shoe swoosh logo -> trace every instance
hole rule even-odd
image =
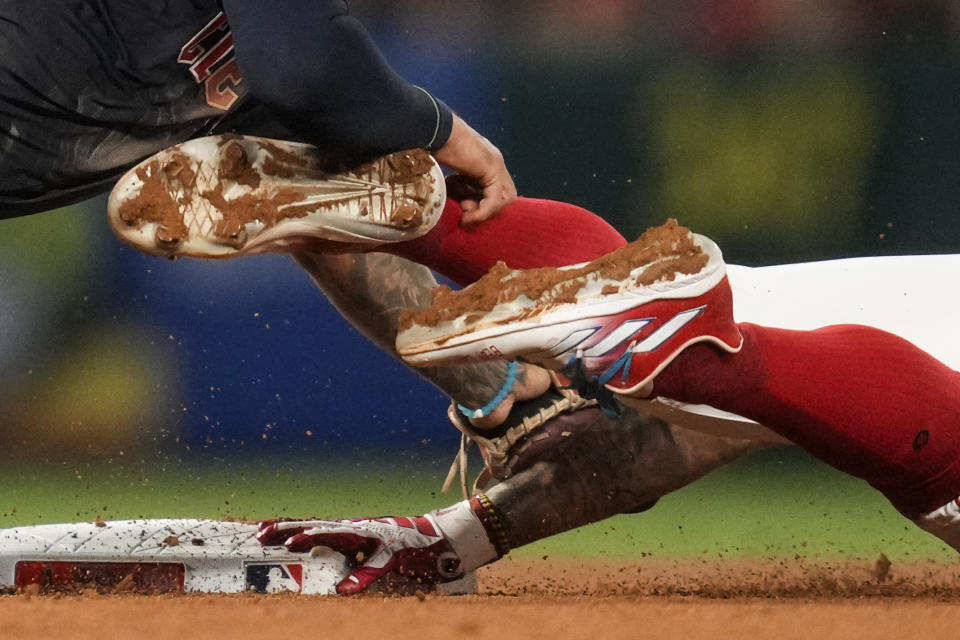
[[[595,357],[600,357],[621,344],[649,324],[654,321],[654,318],[644,318],[640,319],[628,320],[612,331],[601,340],[584,351],[584,356]]]
[[[634,353],[647,353],[655,350],[676,334],[701,313],[706,308],[706,304],[701,306],[678,313],[648,336],[632,347],[631,351]]]

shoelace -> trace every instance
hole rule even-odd
[[[614,393],[605,387],[605,383],[611,379],[621,367],[624,371],[622,376],[625,380],[628,373],[632,354],[629,347],[618,360],[600,375],[591,375],[586,372],[582,356],[582,352],[578,351],[573,354],[561,372],[570,382],[567,388],[573,389],[583,398],[595,400],[604,413],[611,417],[619,417],[622,412],[622,407],[615,397]]]

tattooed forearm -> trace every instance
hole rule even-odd
[[[381,253],[334,255],[314,253],[300,253],[293,257],[310,274],[316,284],[343,316],[369,339],[392,355],[396,355],[394,343],[397,331],[397,321],[400,310],[409,307],[422,307],[429,304],[431,290],[437,283],[427,268]]]
[[[381,348],[396,357],[395,342],[400,311],[405,308],[420,308],[428,306],[431,300],[431,290],[438,284],[431,272],[425,267],[388,254],[378,253],[335,255],[312,253],[300,253],[293,257],[310,274],[316,284],[345,319]],[[492,362],[483,364],[416,369],[416,373],[427,379],[459,403],[472,407],[481,407],[498,392],[506,376],[506,362]],[[525,367],[518,369],[518,380],[522,382],[526,374]]]
[[[521,455],[529,460],[516,466],[525,469],[492,488],[488,494],[502,516],[512,548],[621,513],[642,510],[650,506],[660,497],[689,483],[721,465],[764,445],[746,441],[720,438],[678,428],[628,410],[621,419],[609,419],[596,409],[587,409],[556,418],[546,426],[567,434],[563,439],[544,439],[546,449],[531,447]]]

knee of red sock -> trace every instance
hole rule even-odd
[[[791,331],[740,324],[745,343],[739,354],[724,354],[707,344],[694,345],[679,355],[655,380],[655,394],[694,404],[706,404],[755,420],[794,442],[838,469],[865,480],[882,492],[902,512],[915,514],[930,511],[960,494],[960,375],[911,343],[895,335],[866,326],[838,325],[811,331]]]

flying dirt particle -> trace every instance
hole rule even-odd
[[[133,592],[136,587],[134,576],[132,573],[129,573],[119,582],[113,587],[113,593],[126,593]]]
[[[874,566],[874,574],[879,582],[885,582],[891,578],[890,570],[892,563],[885,554],[881,553],[877,559]]]
[[[172,535],[165,538],[164,542],[167,546],[174,547],[179,545],[179,540],[178,536]]]

